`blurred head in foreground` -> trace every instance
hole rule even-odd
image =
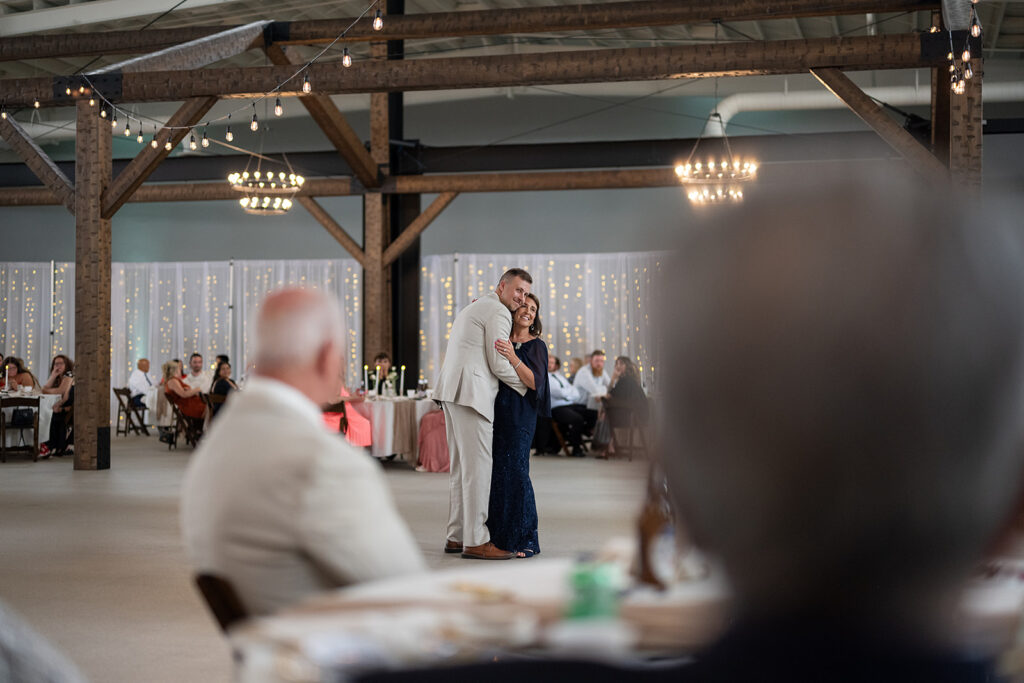
[[[295,387],[316,403],[326,403],[339,394],[341,384],[343,328],[339,303],[320,291],[297,288],[287,288],[269,294],[260,309],[256,327],[256,348],[254,356],[257,374],[277,379]]]
[[[666,471],[686,524],[699,543],[723,559],[742,614],[753,619],[796,616],[932,631],[939,628],[963,578],[1009,514],[1022,481],[1022,351],[1024,347],[1024,262],[1018,233],[1006,216],[984,215],[949,200],[949,193],[918,187],[905,178],[849,179],[841,185],[807,187],[732,208],[682,242],[671,276],[674,295],[665,316],[673,402],[665,419]]]

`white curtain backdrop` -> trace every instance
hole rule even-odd
[[[361,268],[355,260],[334,260],[149,263],[114,263],[112,269],[112,387],[125,386],[138,357],[149,357],[155,375],[164,361],[200,352],[211,367],[215,354],[226,353],[231,356],[235,378],[245,373],[252,325],[260,302],[268,291],[291,284],[329,291],[341,301],[348,360],[348,385],[357,385],[361,375]],[[423,257],[421,268],[420,376],[435,383],[455,314],[474,299],[492,289],[501,273],[511,266],[525,267],[534,277],[533,291],[540,297],[545,342],[564,361],[602,347],[610,358],[625,354],[640,364],[646,388],[656,392],[660,352],[649,319],[665,254],[659,251],[621,254],[459,254]],[[10,263],[0,263],[0,351],[23,357],[31,370],[44,381],[51,356],[59,352],[74,356],[74,263]],[[112,422],[117,405],[111,394]]]
[[[549,353],[559,356],[565,364],[571,357],[582,357],[596,349],[604,349],[610,360],[619,355],[629,356],[640,365],[645,384],[649,390],[656,390],[659,349],[650,324],[649,309],[655,302],[658,278],[666,255],[663,251],[608,254],[458,254],[423,257],[421,272],[421,329],[420,348],[421,374],[432,383],[436,381],[455,314],[473,300],[493,289],[500,275],[510,267],[523,267],[533,276],[532,290],[541,301],[542,337],[549,345]]]

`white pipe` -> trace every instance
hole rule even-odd
[[[828,90],[823,88],[819,90],[766,93],[739,93],[724,98],[717,104],[717,112],[721,115],[720,123],[717,117],[709,118],[703,133],[705,137],[721,137],[730,119],[742,112],[755,111],[782,111],[844,108],[846,104]],[[891,87],[868,88],[863,91],[875,99],[896,106],[931,105],[931,87],[897,86]],[[997,83],[985,82],[982,90],[984,102],[1024,101],[1024,82],[1009,82]]]

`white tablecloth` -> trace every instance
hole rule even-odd
[[[17,394],[10,397],[26,397],[33,398],[37,396],[40,398],[39,419],[39,442],[43,443],[49,439],[49,430],[53,412],[53,406],[60,398],[60,394],[43,394],[29,395]],[[6,447],[18,447],[21,443],[21,434],[24,433],[26,444],[31,445],[31,431],[26,429],[23,433],[21,429],[9,427],[6,433]],[[8,420],[15,409],[6,407],[3,412]]]
[[[415,464],[417,460],[418,429],[421,418],[427,413],[438,409],[436,404],[432,399],[390,398],[372,398],[362,403],[349,404],[355,406],[371,421],[372,437],[371,455],[380,459],[396,453],[403,461]],[[396,419],[396,415],[404,421],[400,424]]]

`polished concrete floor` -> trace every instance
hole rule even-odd
[[[0,598],[69,656],[94,683],[212,681],[231,681],[229,649],[191,584],[191,572],[182,550],[178,525],[178,497],[182,474],[192,452],[187,447],[171,453],[153,437],[118,437],[112,445],[112,469],[99,472],[75,472],[68,458],[37,462],[14,458],[0,465]],[[631,534],[643,492],[646,473],[641,463],[534,456],[531,465],[540,519],[540,542],[545,556],[569,556],[600,547],[608,537]],[[404,464],[385,464],[386,475],[401,512],[433,568],[452,566],[465,560],[441,553],[447,510],[447,474],[417,473]]]

